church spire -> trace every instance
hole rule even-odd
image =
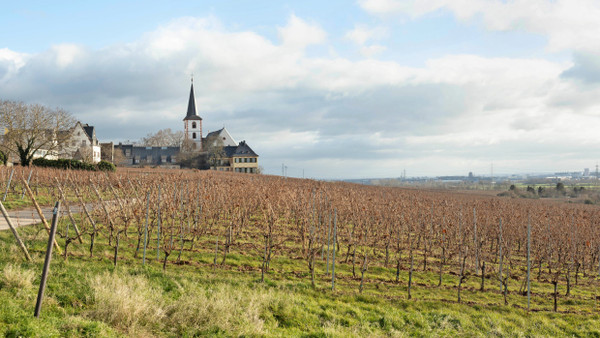
[[[193,78],[192,76],[192,80],[188,105],[186,117],[184,120],[194,119],[198,119],[201,120],[201,119],[197,114],[195,102],[194,90],[193,85]]]

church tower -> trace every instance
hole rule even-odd
[[[186,143],[190,143],[193,150],[201,151],[202,147],[202,118],[197,115],[196,109],[194,92],[193,83],[193,77],[192,81],[188,105],[186,117],[182,120],[184,121],[185,139]]]

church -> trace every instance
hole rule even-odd
[[[133,167],[194,168],[244,173],[259,173],[258,156],[245,141],[236,142],[226,128],[211,132],[204,137],[202,133],[202,125],[203,119],[197,114],[193,84],[192,80],[186,116],[183,120],[184,124],[184,140],[180,146],[166,147],[148,147],[129,144],[108,145],[115,150],[113,160],[117,165]]]

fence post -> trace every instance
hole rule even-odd
[[[52,254],[53,243],[55,238],[56,231],[58,220],[58,216],[60,208],[60,201],[57,201],[53,210],[53,214],[49,238],[47,246],[46,254],[40,285],[35,308],[34,317],[39,318],[42,302],[44,292],[46,285],[48,272]]]

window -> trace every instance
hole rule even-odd
[[[192,122],[192,129],[196,129],[197,127],[197,126],[196,122]]]
[[[197,137],[195,132],[192,133],[192,138],[195,139],[197,138],[195,137]]]
[[[82,146],[86,146],[86,141],[84,140],[82,140],[81,144]]]

